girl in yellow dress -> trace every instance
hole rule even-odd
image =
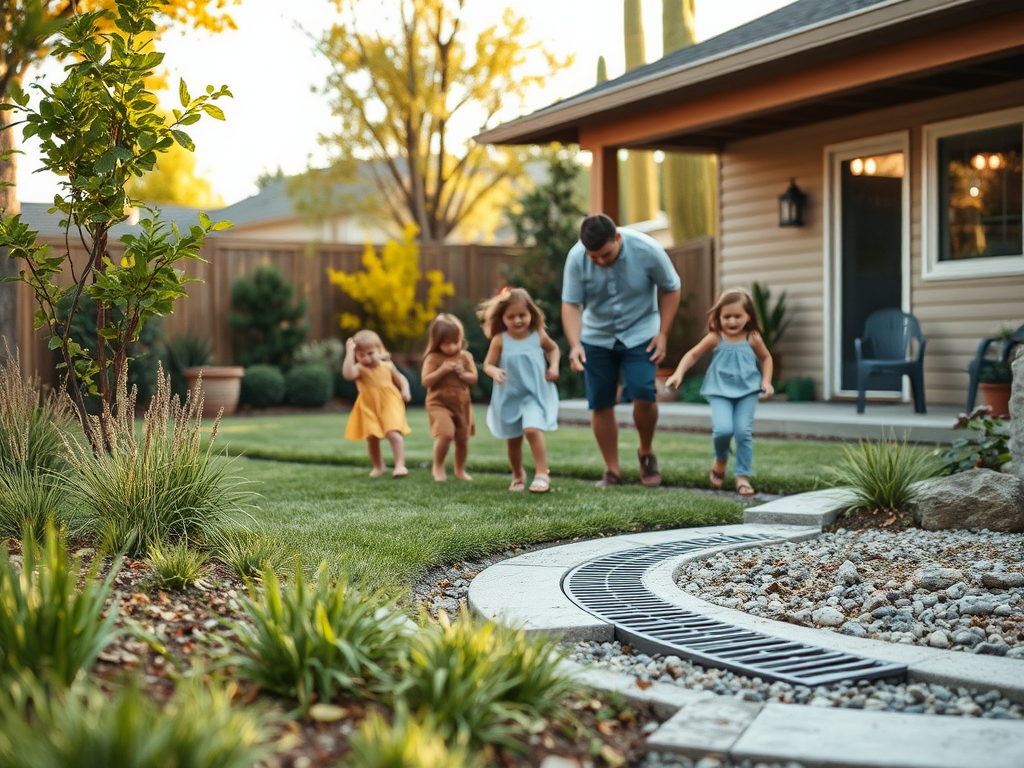
[[[358,395],[351,412],[344,435],[347,440],[366,440],[372,465],[371,478],[383,474],[384,468],[380,445],[381,438],[387,438],[392,447],[394,458],[393,477],[403,477],[409,473],[405,465],[403,436],[410,433],[405,414],[405,405],[411,398],[408,379],[394,366],[379,336],[371,330],[361,330],[347,340],[342,372],[345,379],[356,382]]]

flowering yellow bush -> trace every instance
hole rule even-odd
[[[355,330],[365,326],[377,332],[390,351],[407,351],[414,341],[421,337],[436,314],[446,296],[454,295],[454,286],[444,280],[444,274],[438,270],[429,271],[425,276],[429,284],[426,301],[418,302],[416,296],[418,284],[424,276],[419,267],[419,248],[415,239],[418,229],[414,224],[406,225],[402,244],[388,239],[379,257],[371,243],[367,243],[362,258],[364,271],[351,274],[328,269],[329,280],[361,305],[366,320],[345,312],[341,317],[341,328],[348,330]]]

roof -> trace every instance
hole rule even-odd
[[[42,237],[62,237],[66,233],[60,225],[63,216],[59,212],[47,213],[52,206],[48,203],[39,203],[21,202],[21,220]],[[183,231],[198,223],[198,213],[203,209],[174,205],[152,206],[159,211],[163,222],[168,226],[174,224]],[[110,238],[116,240],[126,234],[138,232],[138,227],[127,222],[121,222],[110,229]],[[227,218],[221,215],[222,211],[206,211],[214,222]]]
[[[481,133],[476,141],[498,144],[562,142],[579,143],[581,133],[597,123],[686,103],[759,82],[767,84],[780,76],[809,71],[820,65],[889,46],[898,46],[929,34],[1021,10],[1021,0],[801,0],[701,43],[676,50],[655,61],[535,112]],[[904,79],[902,93],[881,94],[878,99],[865,99],[861,110],[928,97],[942,91],[967,90],[956,78],[945,86],[935,71],[926,74],[934,78],[908,93]],[[1024,40],[1018,40],[1014,49],[992,65],[992,77],[1001,82],[1024,77]],[[701,137],[692,146],[720,147],[714,138]],[[837,117],[836,109],[830,107],[825,113]],[[807,113],[799,117],[809,123]]]

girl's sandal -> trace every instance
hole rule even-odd
[[[525,490],[525,478],[513,478],[513,480],[509,487],[509,491],[516,492],[520,492]]]
[[[717,472],[712,468],[709,473],[709,481],[712,487],[718,489],[722,488],[724,481],[724,473]]]
[[[548,475],[539,474],[535,476],[533,481],[529,487],[529,491],[536,493],[547,493],[550,489],[550,480]]]
[[[743,481],[737,483],[736,488],[736,492],[741,496],[751,496],[755,495],[755,490],[749,482]]]

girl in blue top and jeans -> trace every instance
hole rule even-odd
[[[705,352],[714,351],[700,391],[710,404],[712,412],[712,433],[715,459],[709,477],[712,487],[722,488],[731,441],[735,439],[736,465],[735,469],[736,491],[744,497],[756,493],[748,480],[752,470],[753,449],[752,426],[757,401],[762,396],[771,396],[774,392],[772,385],[773,361],[763,340],[755,314],[751,295],[744,289],[732,289],[722,293],[708,314],[709,333],[684,355],[675,371],[666,382],[666,386],[679,387],[686,372]]]

